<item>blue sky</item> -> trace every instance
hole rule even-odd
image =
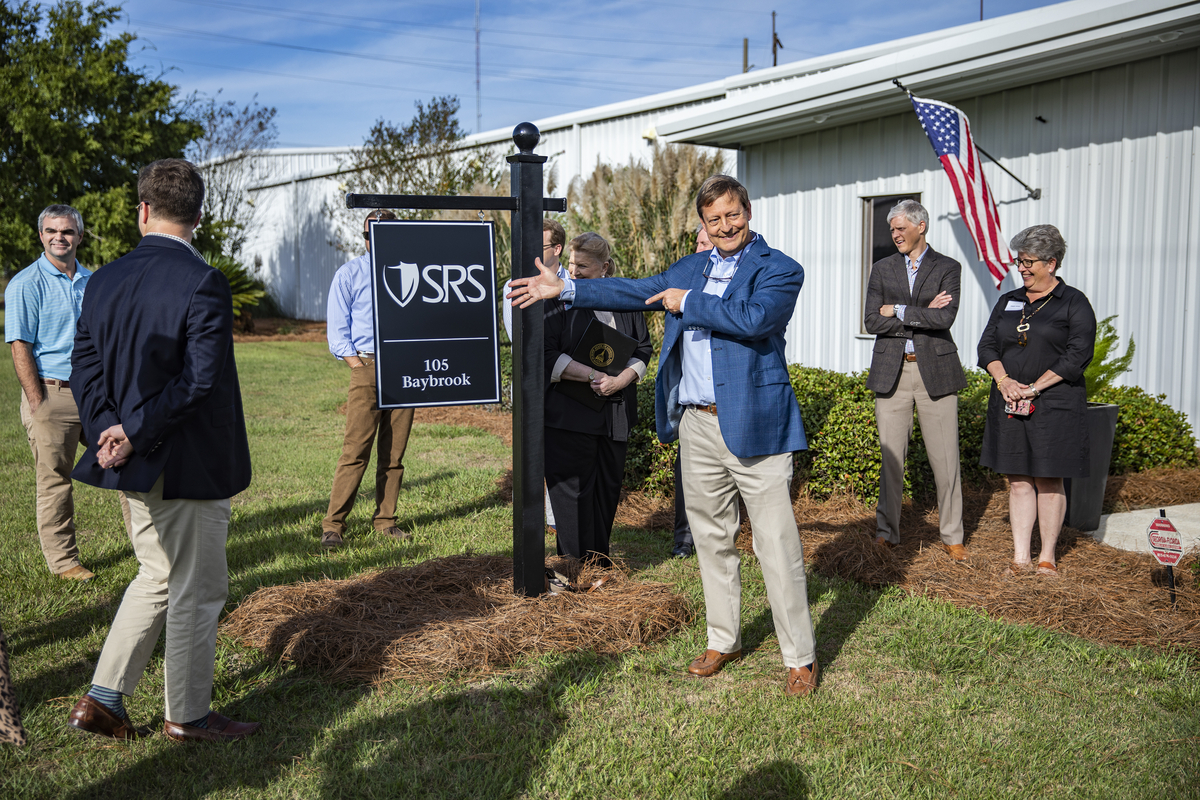
[[[517,123],[723,78],[742,71],[742,37],[749,37],[751,65],[771,65],[771,10],[778,11],[779,64],[979,20],[978,0],[935,0],[922,4],[859,0],[817,5],[760,0],[669,2],[626,0],[539,2],[481,0],[481,101],[478,122],[476,102],[474,0],[434,2],[215,0],[126,0],[122,20],[109,30],[135,32],[131,62],[178,85],[183,94],[197,92],[245,103],[253,99],[278,109],[279,145],[293,147],[360,144],[374,120],[409,121],[415,101],[452,93],[461,99],[460,123],[468,132],[510,127]],[[985,19],[1049,4],[1038,0],[984,0]]]

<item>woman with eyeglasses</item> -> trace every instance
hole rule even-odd
[[[1024,286],[1001,295],[993,310],[978,345],[978,364],[993,377],[980,464],[1007,476],[1010,486],[1010,520],[1014,544],[1013,562],[1007,573],[1014,576],[1035,571],[1046,577],[1057,577],[1055,547],[1067,509],[1063,479],[1089,476],[1089,439],[1085,420],[1087,392],[1084,371],[1093,358],[1097,319],[1086,296],[1058,277],[1067,246],[1057,227],[1039,224],[1022,231],[1011,240],[1010,249],[1018,254],[1015,264]],[[1037,521],[1042,542],[1036,569],[1031,558],[1032,528]]]
[[[545,476],[557,526],[557,552],[563,555],[607,564],[611,531],[620,495],[629,434],[638,422],[636,383],[643,377],[652,355],[652,346],[643,313],[572,309],[560,301],[545,303],[544,340],[546,370],[545,421]],[[571,357],[592,321],[609,326],[638,342],[624,369],[614,377]],[[609,242],[591,231],[570,240],[568,270],[573,280],[603,279],[613,274],[614,263]],[[593,394],[607,399],[597,411],[558,389],[565,382],[586,383]]]

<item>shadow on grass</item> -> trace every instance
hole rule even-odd
[[[768,800],[772,798],[787,798],[791,800],[802,800],[810,795],[807,777],[801,768],[791,761],[778,760],[763,765],[739,778],[736,783],[720,796],[721,800]]]
[[[173,798],[256,792],[284,780],[286,795],[321,798],[439,796],[505,798],[527,795],[532,777],[567,725],[566,708],[575,692],[584,691],[616,668],[617,661],[581,653],[559,657],[536,683],[526,687],[500,682],[434,695],[393,711],[378,712],[368,690],[360,686],[331,686],[299,672],[281,676],[224,712],[236,718],[267,721],[260,735],[228,745],[155,743],[155,752],[98,781],[57,796],[77,800],[152,795],[161,790]],[[131,757],[137,758],[138,745],[131,749]],[[253,679],[254,668],[243,677]]]

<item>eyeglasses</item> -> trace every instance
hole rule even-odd
[[[1044,261],[1043,259],[1021,259],[1017,258],[1014,263],[1018,266],[1025,269],[1031,269],[1034,264]]]
[[[550,250],[551,250],[557,245],[551,244],[544,244],[543,251]]]

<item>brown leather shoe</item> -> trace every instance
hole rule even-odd
[[[339,547],[343,544],[343,539],[341,535],[334,531],[323,531],[321,537],[321,546],[327,549]]]
[[[810,694],[816,689],[819,673],[818,663],[814,660],[812,664],[807,667],[789,668],[788,674],[785,685],[785,696],[804,696]]]
[[[74,580],[84,582],[92,580],[96,575],[81,565],[77,565],[72,568],[57,574],[60,579]]]
[[[943,548],[950,556],[954,561],[968,561],[969,555],[964,545],[960,544],[947,545],[943,544]]]
[[[214,741],[223,742],[243,739],[258,732],[261,728],[261,723],[248,723],[238,722],[211,710],[207,718],[208,728],[202,728],[180,723],[164,721],[164,732],[168,737],[178,741]]]
[[[400,541],[410,541],[413,537],[413,533],[405,531],[395,525],[386,529],[380,531],[380,533]]]
[[[688,667],[688,672],[701,677],[711,677],[721,670],[726,663],[739,660],[742,655],[741,649],[728,653],[724,653],[711,649],[707,649],[704,653],[695,659]]]
[[[68,726],[83,732],[120,740],[133,740],[151,734],[150,729],[145,727],[135,728],[129,720],[119,717],[101,703],[88,695],[84,695],[75,705],[69,714]]]
[[[877,536],[875,539],[875,543],[879,546],[885,549],[894,549],[897,545],[894,543],[881,536]]]

